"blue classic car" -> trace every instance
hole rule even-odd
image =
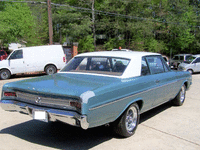
[[[56,74],[40,77],[14,82],[5,84],[2,89],[2,94],[0,103],[2,108],[7,111],[16,111],[28,114],[35,119],[47,122],[52,121],[59,121],[86,129],[103,125],[110,124],[115,132],[124,137],[128,137],[134,134],[138,124],[140,114],[145,112],[157,106],[170,101],[175,105],[181,106],[184,103],[186,90],[189,89],[192,82],[191,74],[189,72],[171,71],[169,67],[163,59],[161,55],[156,53],[127,51],[107,51],[103,52],[98,52],[84,53],[76,56],[61,70]]]

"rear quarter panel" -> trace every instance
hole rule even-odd
[[[184,83],[186,86],[187,90],[189,90],[189,89],[192,84],[192,78],[191,74],[187,71],[176,71],[177,80],[177,84],[180,90],[181,88],[181,87]]]
[[[83,104],[85,108],[86,106],[88,111],[82,112],[87,114],[88,116],[88,120],[90,124],[90,127],[102,125],[107,123],[112,122],[118,118],[126,109],[131,104],[139,100],[143,100],[143,109],[147,109],[152,107],[152,104],[154,99],[154,95],[150,95],[153,93],[150,89],[154,87],[153,81],[150,81],[143,77],[135,77],[137,78],[125,79],[119,80],[119,81],[108,86],[96,89],[94,92],[95,94],[96,95],[89,99],[88,104]]]

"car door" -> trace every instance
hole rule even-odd
[[[23,55],[23,50],[15,50],[10,56],[8,60],[8,63],[10,70],[11,68],[12,74],[23,73],[25,72],[25,67]]]
[[[174,72],[171,72],[167,65],[165,64],[163,58],[162,60],[161,56],[149,56],[147,57],[146,58],[147,62],[149,66],[151,74],[151,78],[153,78],[154,82],[154,87],[152,91],[152,95],[154,95],[154,101],[152,105],[155,106],[156,106],[163,103],[167,101],[171,98],[173,94],[171,92],[173,91],[174,85],[176,82],[176,78],[174,78]]]

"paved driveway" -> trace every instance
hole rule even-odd
[[[9,112],[3,111],[0,107],[0,150],[43,150],[54,149],[77,150],[79,149],[84,150],[88,149],[95,150],[124,150],[122,149],[131,150],[176,150],[200,150],[200,74],[195,74],[193,77],[193,84],[187,93],[184,105],[180,107],[176,107],[172,106],[168,103],[156,108],[141,115],[141,120],[134,136],[124,139],[112,134],[109,127],[101,127],[85,130],[78,128],[69,126],[63,123],[46,123],[32,120],[28,115],[22,115],[16,112]],[[19,80],[22,78],[14,78],[6,81],[0,80],[0,91],[3,83]]]

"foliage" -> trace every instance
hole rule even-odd
[[[21,40],[24,40],[28,42],[29,43],[34,43],[35,35],[34,31],[35,25],[34,23],[33,25],[33,18],[30,9],[27,5],[28,4],[10,3],[6,3],[4,6],[4,10],[0,12],[0,23],[1,21],[0,27],[0,31],[1,37],[0,37],[4,44],[5,43],[10,43],[14,41],[17,42]]]
[[[160,41],[153,39],[149,39],[149,40],[146,45],[147,45],[147,46],[149,50],[149,51],[159,53],[164,53],[165,50],[167,50],[167,48],[164,42],[162,41],[158,42]]]
[[[76,11],[77,10],[71,7],[56,7],[58,8],[52,9],[53,15],[53,22],[54,26],[57,26],[59,23],[60,25],[59,31],[60,29],[62,36],[62,37],[66,36],[70,38],[72,43],[73,41],[75,42],[79,41],[79,39],[86,36],[91,35],[91,26],[90,13],[84,13]],[[68,4],[74,5],[74,4],[78,3],[78,1],[72,0],[67,0]],[[63,2],[65,1],[54,0],[56,1],[51,1],[54,2],[65,3]]]
[[[200,4],[196,1],[192,0],[150,0],[136,0],[132,1],[128,0],[51,0],[51,2],[59,5],[52,5],[52,12],[54,36],[54,42],[65,43],[67,38],[71,42],[79,42],[79,52],[94,51],[95,49],[94,41],[97,34],[102,35],[103,39],[99,39],[100,35],[96,38],[97,45],[102,45],[107,50],[120,47],[132,49],[140,51],[149,51],[161,53],[169,55],[171,49],[173,54],[180,53],[200,53],[200,33],[199,24],[200,14],[198,9]],[[48,43],[48,26],[47,5],[35,3],[33,4],[20,3],[0,2],[0,34],[2,35],[0,38],[5,43],[23,40],[27,41],[29,45],[39,45]],[[94,1],[94,10],[92,10],[93,6]],[[33,0],[37,2],[40,0]]]
[[[79,50],[79,52],[83,53],[84,52],[90,52],[94,51],[93,38],[91,35],[87,35],[89,36],[82,37],[79,41],[79,46],[78,44]]]
[[[37,4],[28,4],[28,5],[30,8],[32,13],[33,19],[33,23],[35,26],[34,30],[35,38],[32,43],[32,45],[40,45],[47,44],[49,41],[49,37],[48,37],[49,32],[48,27],[48,20],[47,7],[43,6],[45,5]]]

